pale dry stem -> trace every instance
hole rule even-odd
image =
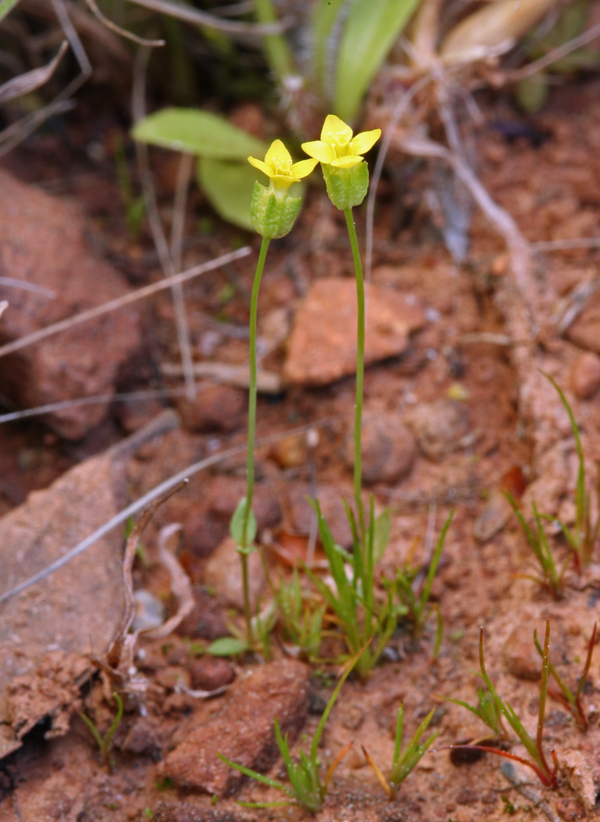
[[[136,153],[148,220],[164,276],[170,280],[177,272],[175,260],[181,260],[181,245],[183,238],[183,228],[185,205],[191,170],[190,155],[183,155],[179,170],[175,200],[175,210],[180,212],[174,220],[171,251],[167,243],[156,200],[153,178],[150,170],[148,148],[145,143],[136,142]],[[181,283],[174,283],[171,290],[173,301],[178,342],[185,379],[188,399],[193,400],[195,396],[195,387],[191,347],[183,287]],[[134,125],[145,116],[146,70],[150,54],[148,48],[141,48],[136,62],[132,95],[132,112]]]
[[[53,324],[0,347],[0,358],[29,346],[55,334],[69,329],[78,324],[88,321],[152,295],[163,290],[172,288],[174,284],[180,284],[227,264],[251,254],[251,247],[244,247],[237,251],[226,254],[206,263],[201,264],[170,278],[141,288],[71,317]]]
[[[61,26],[79,65],[80,72],[55,98],[51,103],[30,115],[23,117],[0,133],[0,157],[7,153],[36,129],[47,119],[70,106],[69,100],[72,96],[92,74],[92,68],[77,32],[70,19],[64,0],[51,0],[53,8]]]

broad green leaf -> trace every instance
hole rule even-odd
[[[247,641],[233,637],[223,637],[216,640],[207,647],[205,653],[215,656],[231,656],[243,653],[248,650],[248,645]]]
[[[224,219],[248,231],[253,231],[250,215],[250,205],[253,187],[257,177],[260,173],[246,162],[229,162],[199,157],[197,169],[197,177],[198,183],[205,193],[218,214]]]
[[[346,122],[351,122],[356,116],[363,96],[393,44],[408,21],[419,0],[356,0],[351,7],[339,50],[336,71],[335,113]]]
[[[0,20],[2,20],[12,9],[18,2],[18,0],[0,0]]]
[[[266,144],[242,130],[230,124],[225,118],[205,111],[191,109],[167,108],[144,118],[135,125],[131,133],[134,139],[162,147],[203,157],[225,160],[247,161],[247,157],[251,155],[262,160],[268,148]]]
[[[330,50],[335,48],[335,43],[331,44],[331,34],[340,12],[344,5],[345,0],[320,0],[315,7],[312,26],[313,32],[313,68],[320,91],[324,98],[330,98],[329,80],[330,74],[328,70]]]

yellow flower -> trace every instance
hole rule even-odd
[[[363,154],[370,150],[381,135],[381,130],[377,129],[359,134],[353,138],[353,130],[335,115],[327,115],[321,133],[321,140],[303,143],[302,148],[307,154],[325,165],[341,168],[352,168],[363,161]]]
[[[282,141],[277,139],[272,144],[266,154],[264,162],[251,157],[247,158],[249,163],[269,177],[270,181],[270,189],[277,194],[285,194],[293,183],[298,182],[312,172],[319,160],[305,160],[292,164],[292,158]]]

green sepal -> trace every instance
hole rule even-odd
[[[301,204],[301,197],[290,197],[287,193],[274,193],[259,183],[255,182],[252,194],[250,210],[252,225],[259,235],[267,239],[276,239],[287,235],[291,230],[300,210]]]
[[[239,552],[247,554],[251,553],[255,550],[254,541],[256,537],[257,529],[257,520],[251,508],[246,516],[247,499],[244,496],[239,502],[232,516],[230,523],[230,533],[235,542]],[[247,518],[246,531],[244,535],[244,527]]]
[[[344,211],[348,209],[361,204],[367,193],[369,182],[369,173],[367,163],[364,161],[350,168],[342,168],[322,163],[322,168],[328,195],[333,204],[339,209]]]

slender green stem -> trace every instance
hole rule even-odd
[[[354,261],[357,290],[357,356],[356,379],[355,419],[354,436],[354,494],[362,536],[365,536],[365,518],[361,495],[362,481],[362,457],[361,452],[362,418],[364,383],[365,320],[365,294],[361,260],[356,231],[351,208],[344,210]]]
[[[250,339],[250,372],[249,395],[248,424],[247,481],[246,503],[243,522],[243,549],[248,549],[248,527],[254,492],[254,458],[257,396],[257,361],[256,348],[258,296],[266,257],[270,241],[268,238],[263,238],[253,284],[251,299],[249,331]],[[248,642],[251,646],[253,642],[249,588],[248,555],[244,550],[240,555],[242,563],[242,574],[244,609],[244,613],[247,629]]]

